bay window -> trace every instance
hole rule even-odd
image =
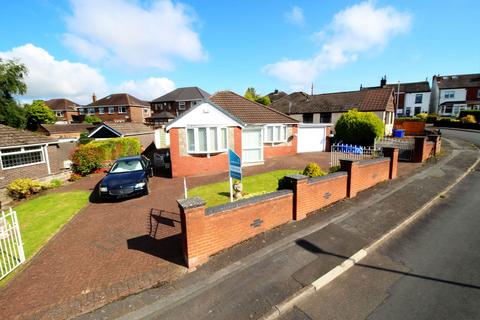
[[[18,167],[40,163],[44,163],[44,156],[42,146],[29,146],[27,147],[23,147],[3,149],[0,152],[2,169],[6,169]]]
[[[187,135],[186,133],[187,141],[188,153],[206,154],[224,152],[227,150],[227,127],[195,127],[193,128],[187,128]]]
[[[284,125],[268,125],[264,127],[264,142],[269,143],[277,143],[284,142],[287,140],[287,136],[286,131],[287,127]]]

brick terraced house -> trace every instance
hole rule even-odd
[[[295,154],[297,150],[297,125],[298,121],[280,112],[247,99],[230,91],[222,91],[215,94],[208,100],[191,108],[166,126],[166,130],[170,133],[170,146],[171,168],[173,177],[189,176],[201,174],[226,171],[228,167],[227,149],[232,149],[241,157],[243,165],[262,164],[266,158],[283,155]]]
[[[383,88],[363,89],[356,91],[342,92],[310,95],[303,92],[295,92],[278,100],[270,105],[270,107],[290,116],[298,121],[305,123],[330,123],[334,125],[338,120],[342,114],[352,109],[356,109],[362,112],[372,112],[380,118],[385,125],[385,135],[391,135],[393,127],[395,107],[394,102],[394,93],[393,88],[389,87]]]
[[[118,93],[109,95],[99,100],[93,95],[93,102],[85,106],[78,107],[79,116],[85,116],[89,115],[96,116],[104,122],[106,121],[113,122],[135,122],[142,123],[151,115],[150,106],[148,102],[141,100],[129,94],[123,93]]]
[[[78,112],[77,110],[80,105],[68,99],[60,98],[62,99],[51,99],[44,102],[54,113],[57,118],[57,123],[71,123],[73,120],[73,116],[77,116]]]
[[[27,178],[45,180],[52,178],[60,174],[68,172],[70,155],[76,144],[70,142],[62,143],[55,139],[40,134],[14,128],[0,124],[0,188],[6,187],[9,183],[18,178]]]

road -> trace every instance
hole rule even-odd
[[[441,131],[443,136],[447,137],[448,138],[453,138],[465,140],[475,144],[476,146],[480,147],[480,132],[466,131],[458,130],[446,129],[442,128]]]
[[[472,172],[424,215],[400,233],[386,242],[357,265],[309,298],[299,303],[280,319],[457,319],[480,319],[480,198],[477,193],[480,188],[480,165]],[[442,129],[443,136],[469,139],[473,136],[478,139],[475,143],[480,143],[480,134]]]

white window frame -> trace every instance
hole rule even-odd
[[[95,114],[95,108],[93,107],[89,107],[87,110],[87,114],[90,115]]]
[[[178,108],[178,110],[185,110],[186,108],[186,102],[184,101],[179,101]]]
[[[199,126],[197,127],[186,127],[185,133],[185,137],[187,153],[192,154],[208,154],[206,155],[221,153],[228,151],[228,144],[229,138],[228,127],[224,126]],[[199,137],[198,133],[199,129],[206,129],[206,151],[199,150]],[[210,130],[214,130],[212,129],[216,129],[216,136],[218,145],[216,150],[212,150],[211,147]],[[194,150],[190,150],[190,142],[188,132],[190,130],[194,130]],[[226,130],[226,139],[225,148],[222,148],[222,141],[221,143],[222,135],[222,129]]]
[[[0,150],[0,168],[3,170],[8,170],[23,167],[46,163],[46,160],[45,151],[42,145],[30,145],[32,146],[17,147],[13,147],[5,148]],[[14,166],[6,167],[3,166],[3,156],[11,155],[24,154],[31,153],[35,153],[37,152],[41,152],[41,161],[37,162],[19,165]],[[20,149],[20,151],[10,152],[6,152],[4,151],[9,149]],[[25,148],[31,148],[34,147],[38,147],[37,149],[29,150],[25,150]]]
[[[110,106],[109,108],[108,106],[108,114],[115,114],[115,107],[114,106]]]
[[[79,108],[79,115],[85,115],[85,108]]]
[[[64,111],[55,111],[55,116],[58,117],[63,117],[64,115]]]
[[[118,106],[118,114],[126,114],[127,112],[127,107],[125,106]],[[123,110],[125,111],[122,111]]]
[[[105,114],[105,108],[103,107],[99,107],[98,109],[98,113],[101,115]]]
[[[443,93],[444,99],[454,99],[455,97],[455,91],[444,91],[444,95]]]
[[[272,125],[265,125],[263,129],[264,131],[263,138],[263,142],[266,143],[283,143],[287,141],[287,126],[282,124],[276,125],[278,124]],[[280,134],[276,140],[275,136],[275,132],[276,128],[280,128]],[[272,128],[272,139],[269,139],[268,134],[269,127],[270,128]]]
[[[422,104],[423,102],[423,94],[419,93],[421,94],[416,94],[415,97],[415,101],[414,99],[415,104]],[[417,102],[417,97],[420,97],[420,102]]]

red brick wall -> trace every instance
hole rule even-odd
[[[0,169],[0,187],[5,187],[11,182],[16,179],[23,178],[29,178],[34,179],[42,177],[48,175],[47,163],[37,164],[33,165],[16,168],[8,169],[4,170]]]
[[[277,156],[286,155],[292,155],[297,153],[297,138],[298,128],[295,124],[292,129],[293,133],[291,137],[289,138],[288,145],[274,145],[266,143],[263,148],[264,154],[264,158],[269,158]]]
[[[64,161],[71,159],[71,156],[74,150],[77,146],[77,143],[71,142],[64,143],[60,143],[55,145],[49,145],[48,148],[50,165],[52,174],[54,174],[64,170]]]
[[[425,133],[425,122],[421,121],[417,121],[399,120],[396,119],[394,122],[394,129],[404,129],[405,131],[405,135],[412,136],[424,135]]]
[[[348,178],[347,193],[348,197],[355,197],[357,193],[373,186],[381,182],[389,179],[390,173],[390,159],[385,157],[383,158],[379,158],[359,161],[345,160],[340,160],[341,166],[341,171],[348,171]]]
[[[347,172],[338,172],[340,173],[330,174],[323,177],[300,180],[298,180],[295,188],[294,205],[295,210],[293,218],[295,220],[300,220],[306,217],[307,214],[329,205],[342,199],[347,196]]]
[[[213,154],[208,157],[205,155],[188,155],[182,156],[180,153],[180,145],[179,129],[175,128],[170,130],[170,149],[171,163],[172,177],[179,177],[197,175],[219,172],[224,172],[228,170],[228,155],[226,152],[219,154]],[[235,152],[241,156],[241,129],[237,127],[234,130],[234,146]]]
[[[292,192],[285,193],[263,201],[247,203],[228,210],[218,212],[206,215],[205,206],[185,211],[181,208],[182,220],[182,231],[184,235],[184,253],[189,267],[193,267],[205,262],[209,256],[243,241],[263,232],[285,223],[291,220],[292,212]],[[252,201],[253,199],[242,200],[245,201]]]
[[[478,90],[480,90],[480,87],[472,87],[468,88],[465,89],[467,89],[466,96],[466,100],[469,101],[473,100],[477,100],[479,99],[477,95],[478,94]]]
[[[440,153],[441,149],[441,140],[440,136],[429,136],[427,142],[427,137],[415,137],[415,142],[413,156],[413,162],[424,162],[432,155]]]

